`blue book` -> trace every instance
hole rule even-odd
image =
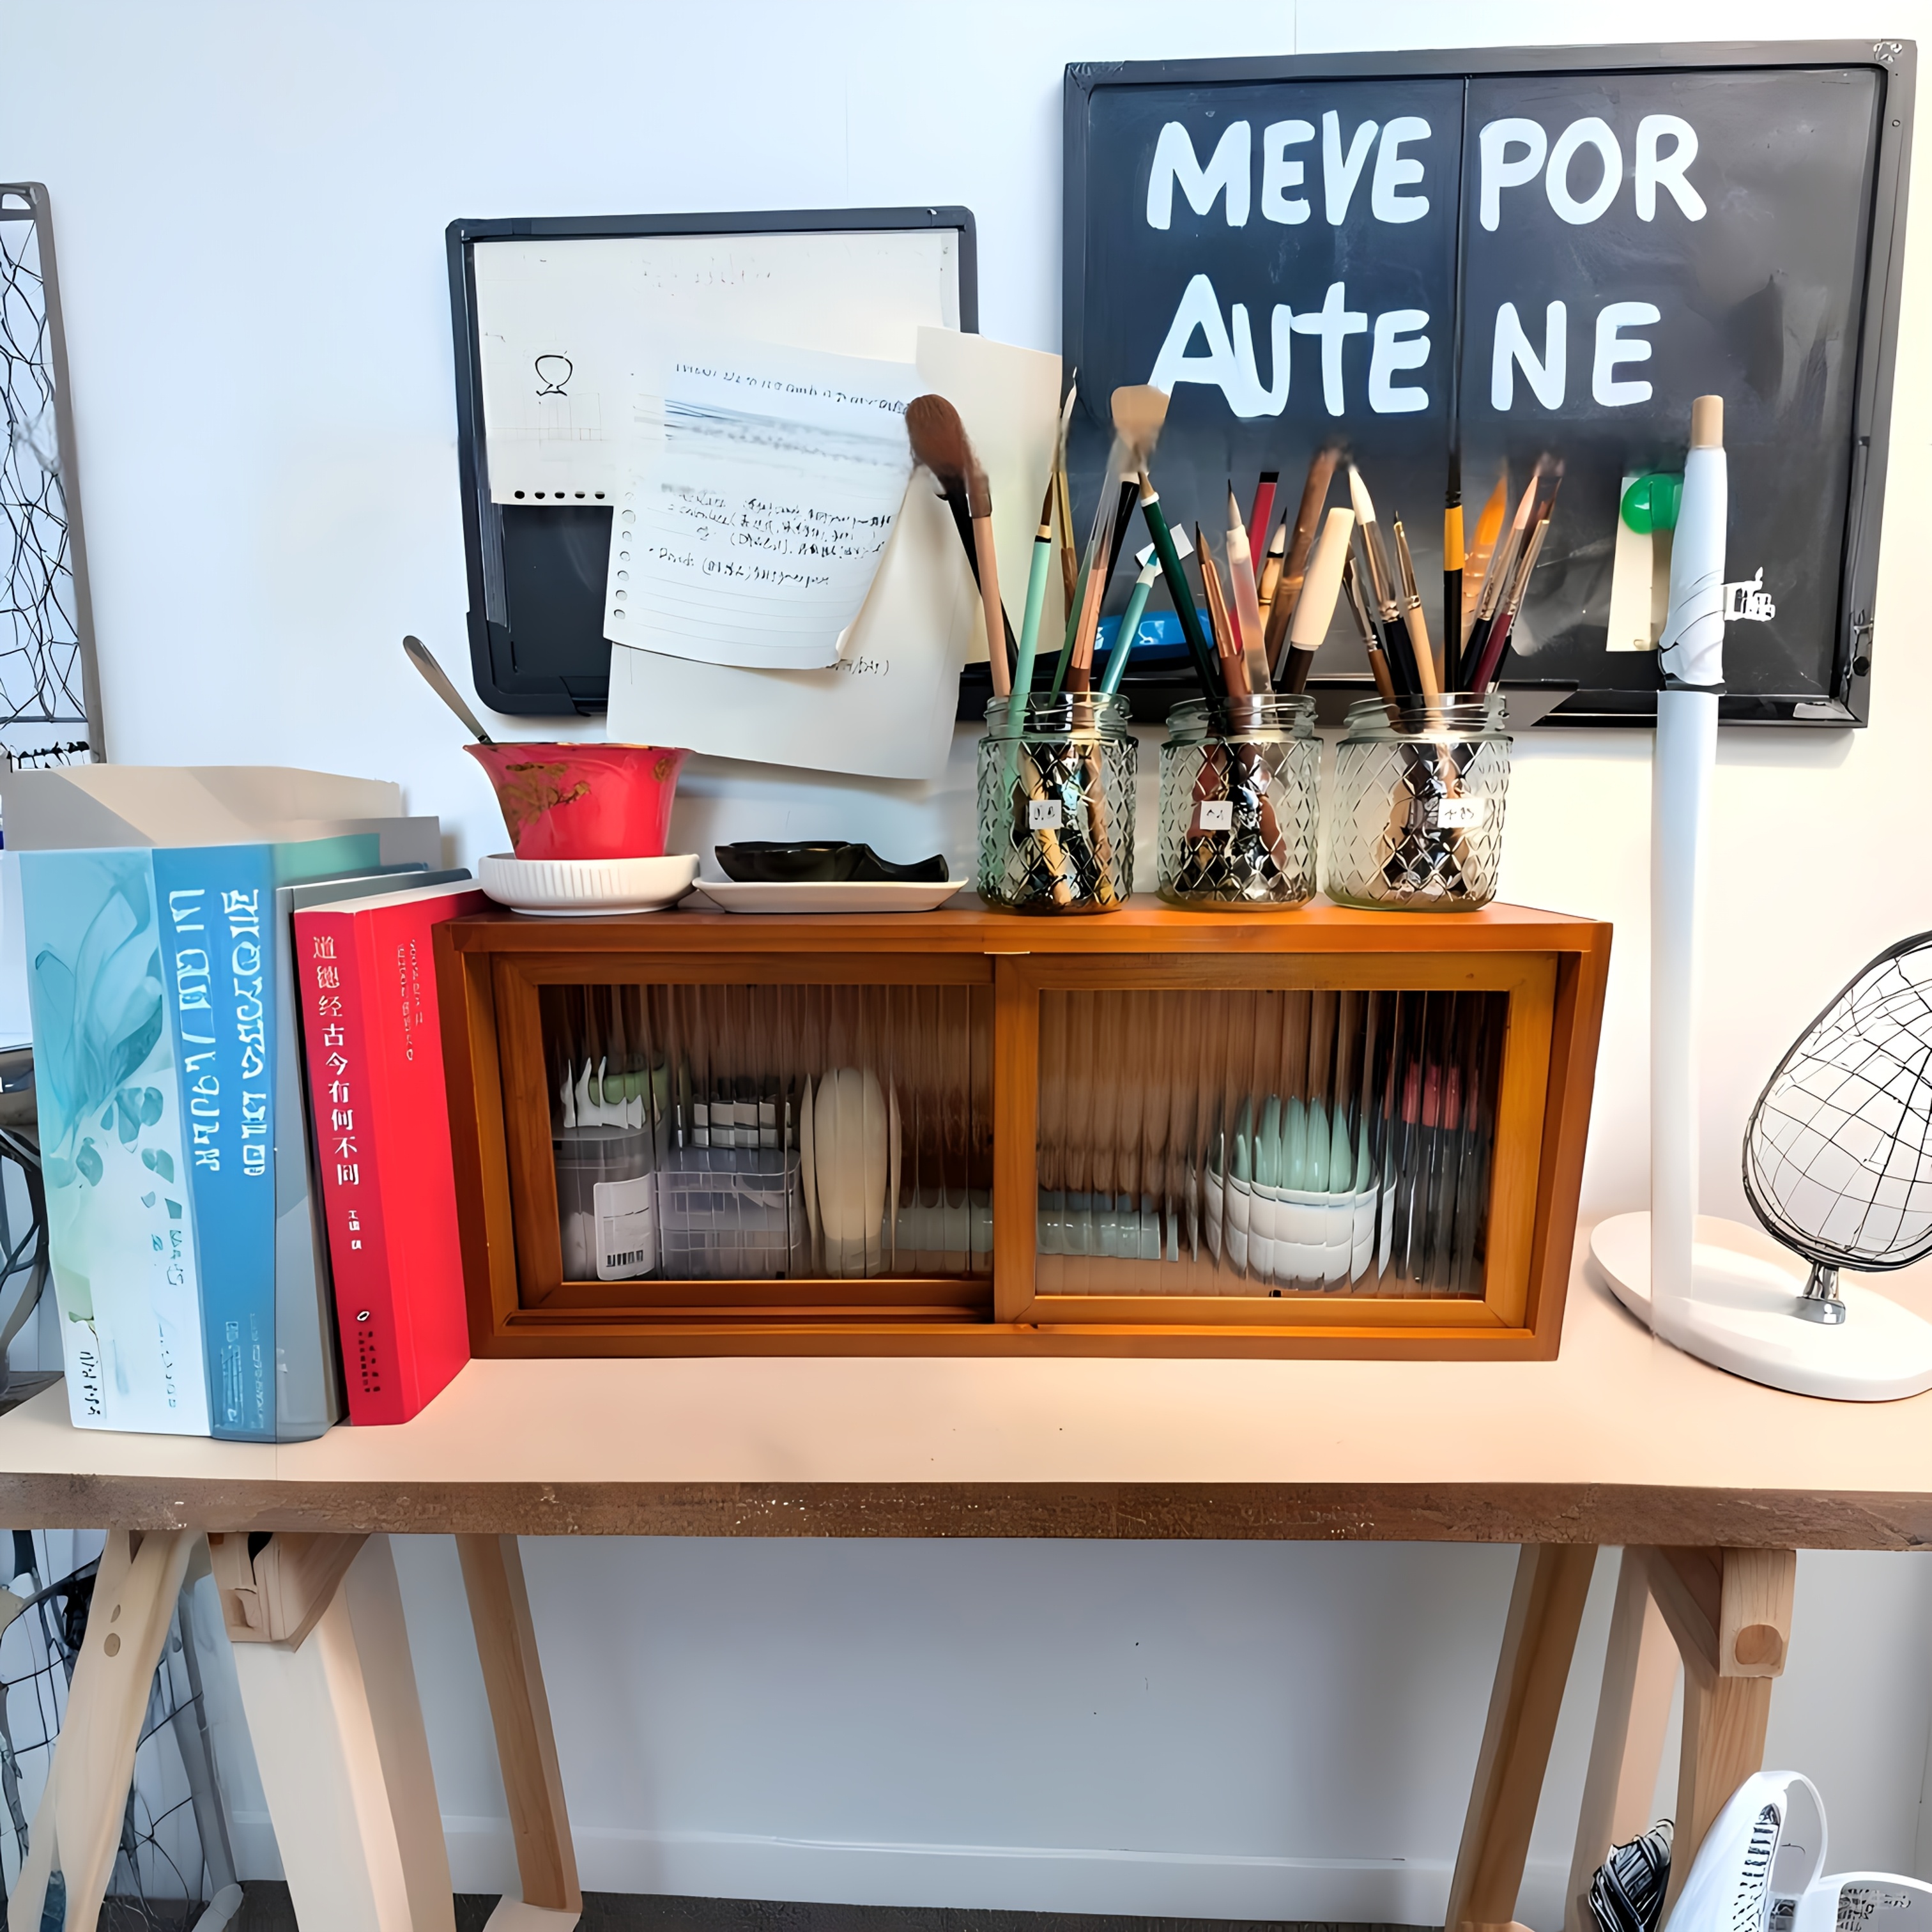
[[[267,844],[156,850],[152,856],[163,944],[163,971],[176,1036],[189,1141],[188,1178],[193,1196],[212,1433],[220,1439],[275,1440],[274,1227],[271,1045],[274,1038],[272,934],[274,854]]]
[[[52,1286],[58,1312],[71,1419],[78,1426],[192,1435],[210,1432],[187,1120],[162,946],[152,852],[130,850],[23,852],[21,878]]]

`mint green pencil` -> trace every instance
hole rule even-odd
[[[1161,574],[1161,566],[1151,543],[1136,554],[1142,566],[1117,633],[1102,685],[1103,692],[1110,695],[1117,692],[1132,650],[1153,584]]]

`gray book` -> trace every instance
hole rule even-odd
[[[430,870],[419,864],[405,864],[278,887],[275,892],[277,1041],[274,1127],[275,1223],[274,1271],[277,1439],[310,1440],[342,1419],[344,1410],[332,1283],[325,1227],[316,1206],[320,1193],[301,1028],[292,920],[296,909],[388,892],[403,887],[465,881],[472,876],[466,868]]]

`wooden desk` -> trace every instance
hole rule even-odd
[[[460,1537],[506,1767],[513,1743],[538,1774],[510,1799],[520,1838],[567,1860],[568,1838],[513,1539],[518,1534],[1040,1537],[1513,1541],[1525,1546],[1450,1908],[1452,1926],[1508,1922],[1596,1547],[1645,1548],[1620,1596],[1577,1858],[1594,1870],[1623,1792],[1653,1784],[1677,1645],[1688,1666],[1681,1870],[1708,1820],[1760,1754],[1771,1680],[1782,1670],[1796,1548],[1912,1549],[1932,1543],[1932,1396],[1873,1406],[1815,1402],[1738,1381],[1652,1340],[1596,1282],[1580,1250],[1559,1358],[1528,1363],[764,1358],[472,1362],[422,1417],[398,1429],[337,1429],[316,1442],[272,1448],[76,1431],[54,1388],[0,1419],[0,1514],[20,1526],[107,1524],[122,1532],[278,1532],[292,1604],[326,1633],[341,1606],[325,1557],[346,1538],[444,1532]],[[238,1644],[251,1725],[340,1730],[378,1645],[338,1629],[322,1684],[291,1690],[298,1652]],[[372,1544],[363,1630],[381,1633],[385,1698],[406,1697],[412,1738],[422,1733],[380,1543]],[[1932,1268],[1886,1286],[1932,1314]],[[382,1914],[331,1911],[334,1927],[430,1923]],[[436,1830],[391,1798],[399,1840]],[[285,1849],[316,1827],[275,1813]],[[326,1845],[336,1880],[348,1838]]]

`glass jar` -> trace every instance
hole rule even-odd
[[[1497,889],[1510,763],[1502,694],[1456,693],[1437,698],[1364,699],[1348,708],[1328,813],[1325,890],[1336,902],[1368,908],[1450,912],[1473,910],[1489,902]]]
[[[1158,888],[1162,898],[1177,904],[1243,904],[1292,906],[1306,902],[1316,892],[1320,743],[1314,732],[1314,700],[1304,694],[1274,694],[1183,703],[1169,713],[1168,739],[1161,750]]]
[[[1010,699],[991,699],[977,760],[978,891],[995,906],[1028,914],[1090,914],[1117,910],[1131,892],[1137,744],[1127,728],[1130,712],[1125,698],[1095,692],[1030,695],[1018,712]]]

